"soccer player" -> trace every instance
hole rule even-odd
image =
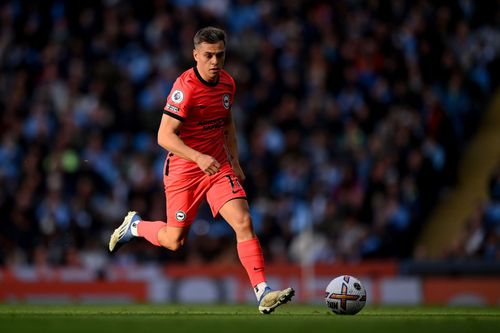
[[[167,211],[167,222],[142,220],[138,213],[134,211],[129,212],[122,223],[112,234],[109,243],[109,251],[114,252],[135,237],[143,237],[154,245],[176,251],[186,243],[189,231],[202,201],[207,200],[214,217],[219,213],[235,232],[238,256],[249,277],[259,304],[259,312],[266,314],[271,313],[279,306],[291,300],[294,294],[294,289],[271,290],[266,281],[262,249],[254,231],[245,191],[241,183],[246,178],[239,164],[236,131],[231,112],[235,90],[234,80],[223,68],[225,58],[226,36],[225,31],[214,27],[206,27],[195,33],[193,55],[196,66],[187,70],[177,78],[167,98],[158,133],[158,144],[168,151],[164,168],[164,181]]]

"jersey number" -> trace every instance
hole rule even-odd
[[[241,190],[241,185],[237,177],[231,177],[230,175],[226,175],[227,179],[228,178],[232,191],[232,193],[237,193],[240,188]]]

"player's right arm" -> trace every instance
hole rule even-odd
[[[193,162],[197,164],[200,169],[207,174],[212,175],[219,171],[220,165],[216,159],[209,155],[204,154],[186,145],[181,138],[177,134],[182,123],[180,120],[166,114],[163,114],[158,132],[157,140],[159,145],[170,152],[180,157]]]

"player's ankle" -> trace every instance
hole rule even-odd
[[[138,226],[141,221],[135,221],[131,223],[130,229],[133,236],[137,237],[139,236],[138,231]]]
[[[264,292],[268,286],[266,282],[265,281],[258,284],[254,287],[254,291],[258,302],[259,301],[260,301]]]

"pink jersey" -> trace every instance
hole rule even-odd
[[[178,134],[186,145],[204,154],[213,156],[220,164],[228,163],[228,157],[225,142],[224,133],[227,117],[232,105],[235,89],[234,80],[225,70],[221,70],[218,83],[206,82],[199,74],[196,68],[191,68],[179,76],[175,82],[168,97],[164,109],[164,113],[183,122]],[[168,175],[191,175],[203,173],[196,163],[186,160],[170,153],[166,164]]]

